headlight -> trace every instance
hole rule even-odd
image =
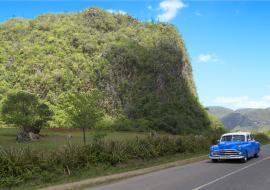
[[[239,151],[241,151],[241,146],[238,146],[237,149]]]

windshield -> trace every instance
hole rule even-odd
[[[245,141],[245,136],[243,135],[225,135],[227,136],[223,136],[221,140],[222,142],[227,141]]]

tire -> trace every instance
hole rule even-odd
[[[254,158],[258,158],[259,156],[259,154],[257,152],[255,155],[254,153]]]
[[[245,157],[241,159],[242,164],[243,163],[246,163],[248,160],[248,153],[246,151],[245,156]]]
[[[213,164],[214,163],[217,163],[219,161],[216,159],[212,159]]]

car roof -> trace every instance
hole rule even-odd
[[[221,136],[232,135],[246,135],[244,136],[249,135],[251,134],[248,132],[235,132],[231,133],[227,133]]]

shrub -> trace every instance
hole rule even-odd
[[[257,133],[253,134],[253,136],[255,140],[260,142],[261,144],[265,144],[270,142],[270,140],[268,136],[266,134],[262,133]]]

